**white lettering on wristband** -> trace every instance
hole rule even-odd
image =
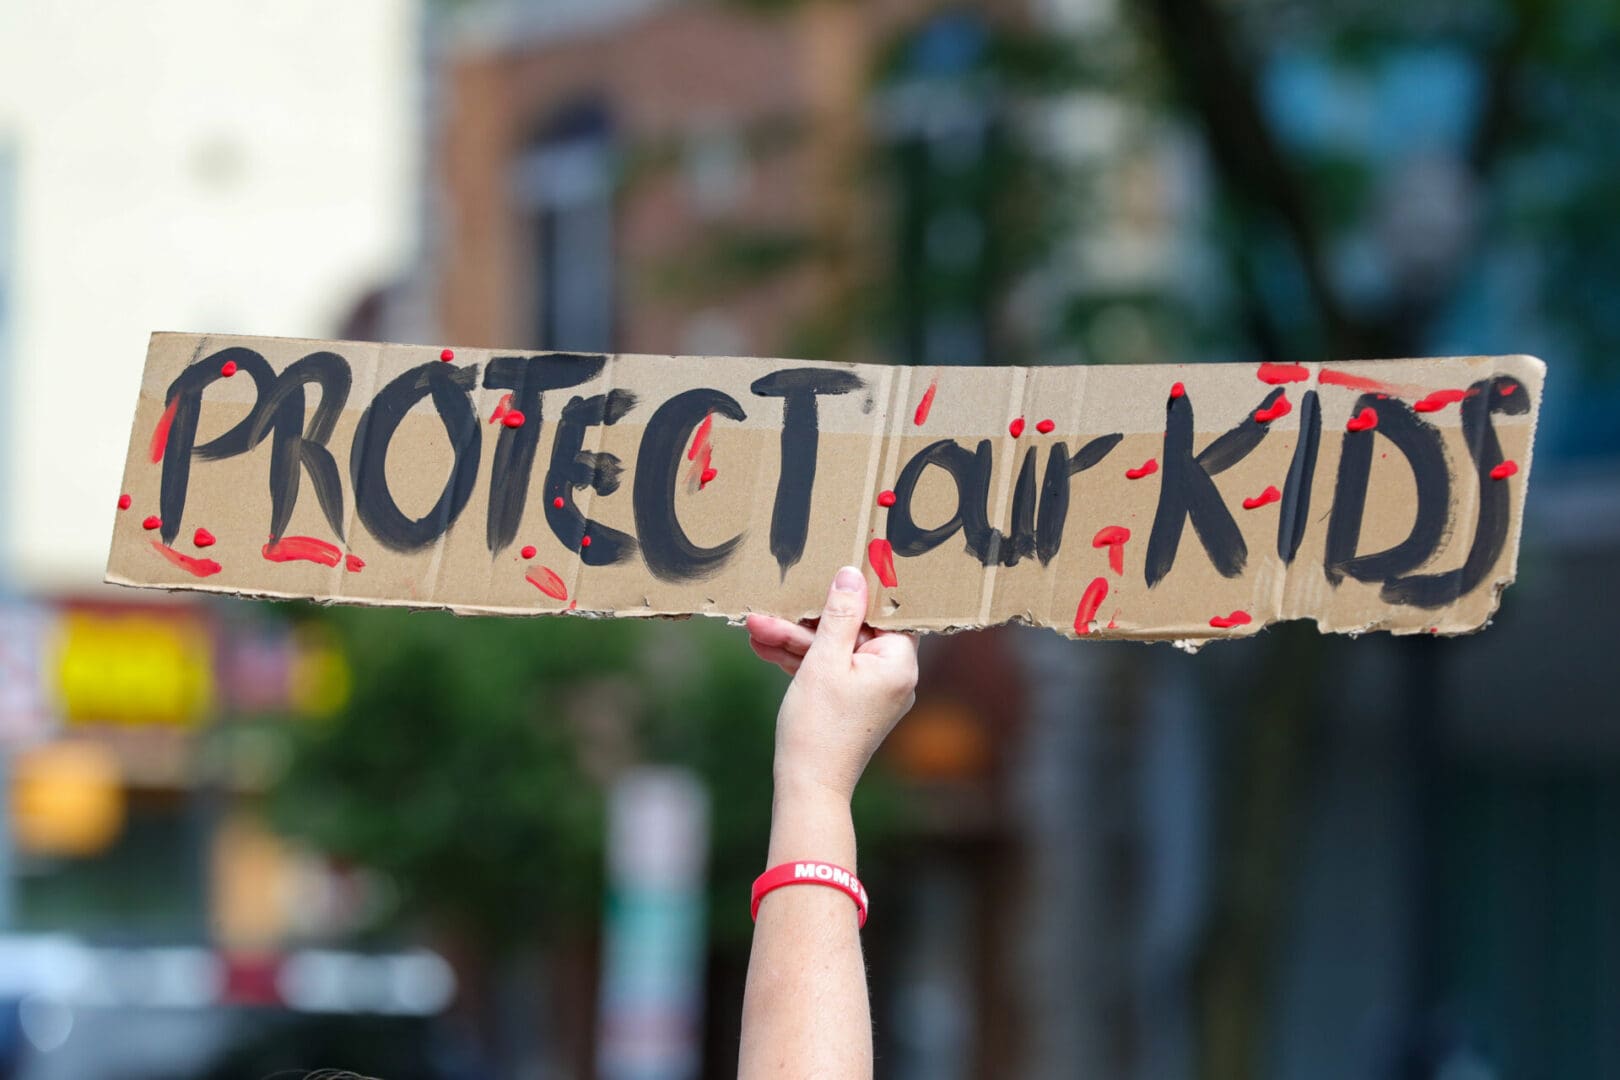
[[[794,878],[799,879],[810,878],[833,883],[857,893],[863,905],[870,903],[867,894],[859,879],[845,870],[823,863],[815,863],[799,862],[794,865]]]

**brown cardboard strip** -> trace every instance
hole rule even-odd
[[[870,622],[888,628],[939,632],[1017,621],[1093,637],[1191,640],[1248,635],[1279,619],[1313,618],[1323,631],[1468,632],[1486,624],[1514,573],[1545,365],[1526,355],[1308,364],[909,368],[724,357],[609,356],[162,333],[153,335],[134,419],[106,579],[133,586],[513,615],[814,615],[838,566],[858,562],[871,582]]]

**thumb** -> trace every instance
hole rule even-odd
[[[815,658],[817,663],[841,661],[847,666],[857,644],[859,632],[866,616],[867,586],[864,575],[855,567],[847,566],[839,570],[831,586],[807,659]]]

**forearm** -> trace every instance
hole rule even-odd
[[[832,888],[807,885],[778,888],[766,895],[758,912],[744,1000],[739,1071],[740,1080],[864,1080],[873,1074],[870,1015],[856,909],[848,896]],[[814,784],[800,784],[779,776],[775,795],[767,867],[810,858],[856,871],[856,844],[848,800]]]

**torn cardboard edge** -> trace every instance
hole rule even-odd
[[[734,358],[570,354],[181,334],[154,334],[138,401],[106,580],[132,586],[474,613],[659,617],[817,614],[837,566],[859,564],[869,576],[872,625],[934,633],[1021,622],[1084,637],[1196,641],[1250,634],[1276,620],[1311,618],[1329,632],[1466,633],[1486,625],[1514,573],[1544,365],[1522,355],[1296,365],[1254,364],[999,368],[917,368]]]

